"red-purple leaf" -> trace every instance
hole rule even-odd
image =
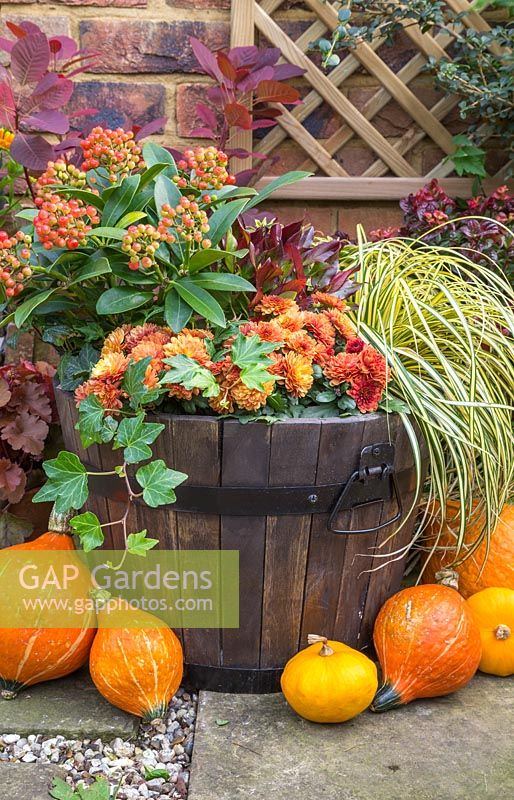
[[[259,48],[255,46],[243,46],[231,48],[228,52],[228,56],[236,68],[253,66],[258,56]]]
[[[254,91],[262,80],[271,80],[274,74],[273,67],[269,66],[265,66],[255,71],[251,72],[244,78],[238,82],[237,87],[240,92]]]
[[[12,143],[10,150],[11,157],[23,166],[35,171],[44,171],[47,167],[49,161],[53,160],[54,156],[54,151],[52,147],[42,136],[22,133],[18,133]]]
[[[11,52],[11,70],[13,75],[21,86],[38,82],[44,75],[48,67],[50,59],[50,52],[47,37],[42,33],[34,33],[25,36],[16,42]]]
[[[67,36],[52,36],[49,41],[51,52],[57,54],[59,59],[70,59],[77,55],[78,52],[75,40]]]
[[[260,83],[257,89],[257,102],[280,102],[286,104],[294,104],[299,102],[301,98],[298,90],[291,86],[282,84],[275,80],[265,80]]]
[[[0,85],[0,125],[9,129],[14,130],[16,117],[15,104],[14,96],[10,87],[7,83],[3,82]]]
[[[77,110],[68,113],[68,118],[73,119],[79,117],[87,116],[99,113],[97,108],[90,107],[85,109]]]
[[[27,31],[23,28],[15,23],[10,21],[6,21],[5,25],[13,34],[16,38],[21,39],[27,35]]]
[[[207,89],[207,97],[209,101],[216,105],[221,105],[224,101],[224,94],[221,88],[217,86],[212,86]]]
[[[43,110],[50,110],[64,107],[71,97],[74,90],[74,85],[72,81],[66,78],[62,78],[54,73],[50,73],[41,80],[36,87],[30,99],[33,101],[32,109],[37,106]]]
[[[258,50],[257,57],[255,61],[255,69],[261,68],[264,66],[272,66],[276,64],[279,59],[281,55],[280,49],[276,48],[262,48]]]
[[[23,119],[24,127],[36,131],[46,132],[63,135],[68,132],[70,126],[68,118],[63,112],[54,110],[50,111],[43,111]]]
[[[216,59],[218,67],[223,76],[231,82],[233,83],[237,78],[237,72],[234,66],[227,55],[221,51],[216,54]]]
[[[138,141],[146,137],[163,131],[166,125],[167,117],[160,117],[140,127],[135,125],[133,127],[135,134],[135,140]]]
[[[288,80],[295,77],[299,77],[305,74],[306,70],[297,66],[288,64],[280,64],[275,66],[273,70],[274,74],[273,76],[275,80]]]
[[[266,107],[261,108],[253,109],[253,115],[254,119],[265,118],[271,118],[271,119],[279,117],[283,113],[280,108]]]
[[[54,151],[57,153],[62,152],[79,147],[83,140],[77,136],[72,135],[59,142],[54,145]]]
[[[23,20],[20,24],[20,28],[27,34],[38,34],[42,33],[41,28],[34,23],[29,20]]]
[[[193,138],[202,138],[215,139],[215,133],[212,129],[205,127],[199,127],[192,130],[190,134]]]
[[[248,109],[243,105],[234,101],[233,103],[229,103],[224,106],[224,112],[227,122],[230,127],[238,127],[246,130],[250,130],[252,126],[252,117]]]
[[[275,119],[261,119],[259,120],[255,120],[252,124],[252,130],[256,130],[261,129],[268,128],[272,127],[277,124]]]
[[[257,173],[257,169],[250,169],[241,171],[236,174],[236,182],[238,186],[248,186],[250,181]]]
[[[194,37],[190,37],[190,43],[194,54],[199,64],[206,73],[218,81],[221,75],[217,63],[216,58],[212,52],[200,41]]]
[[[214,128],[217,124],[217,120],[215,112],[211,108],[206,105],[202,103],[198,103],[195,107],[196,114],[209,126]]]
[[[230,148],[225,151],[227,155],[232,158],[232,157],[240,159],[245,159],[251,156],[253,154],[247,150],[243,148]]]
[[[13,40],[7,39],[3,37],[0,37],[0,49],[1,49],[9,53],[11,52],[13,47],[15,43]]]
[[[27,480],[25,472],[17,463],[6,458],[0,458],[0,500],[15,503],[19,502],[23,496]]]

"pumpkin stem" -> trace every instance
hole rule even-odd
[[[0,697],[5,700],[12,700],[16,698],[19,692],[23,685],[15,681],[5,681],[0,681]]]
[[[329,656],[333,654],[334,650],[327,644],[328,640],[327,637],[321,636],[314,634],[308,634],[308,644],[310,645],[318,643],[322,643],[323,645],[318,654],[321,656]]]
[[[497,640],[504,640],[508,639],[511,635],[511,631],[510,627],[504,624],[499,624],[496,628],[494,632]]]
[[[437,584],[450,587],[458,591],[459,587],[459,576],[457,572],[453,569],[449,568],[445,568],[435,573],[435,579]]]
[[[70,521],[76,514],[75,510],[70,510],[66,512],[62,513],[57,512],[55,504],[50,514],[48,522],[48,529],[53,532],[67,535],[71,535]]]
[[[402,703],[399,693],[395,690],[391,684],[386,682],[382,686],[377,692],[370,707],[370,711],[378,713],[383,712],[394,708],[400,706]]]

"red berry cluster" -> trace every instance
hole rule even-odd
[[[37,180],[34,187],[36,195],[44,200],[49,198],[48,194],[45,189],[46,186],[57,185],[61,185],[74,188],[82,188],[86,186],[86,173],[75,166],[62,160],[54,162],[49,162],[47,169]]]
[[[57,195],[47,195],[48,199],[38,198],[40,209],[34,220],[34,227],[44,248],[49,250],[55,247],[62,248],[66,247],[71,250],[76,249],[85,239],[92,226],[98,224],[99,220],[97,209],[92,205],[85,206],[81,201],[72,198],[67,200]]]
[[[205,235],[209,230],[208,217],[206,211],[200,208],[197,202],[186,197],[182,197],[178,205],[174,208],[168,204],[164,204],[161,209],[162,218],[159,223],[158,231],[165,232],[172,228],[179,238],[188,243],[192,244],[196,243],[205,249],[211,247],[211,242]]]
[[[3,285],[5,290],[5,294],[10,298],[18,295],[23,289],[23,281],[32,275],[32,271],[28,263],[31,256],[31,252],[29,248],[32,243],[31,237],[19,231],[11,237],[4,231],[0,231],[0,281]]]
[[[202,190],[210,188],[219,189],[226,185],[231,185],[235,183],[235,177],[228,172],[228,156],[222,151],[213,146],[185,150],[184,158],[178,162],[178,167],[182,172],[190,171],[189,184],[195,188]],[[185,188],[188,182],[185,176],[175,176],[174,180],[180,188]]]
[[[176,238],[163,229],[157,230],[154,226],[147,224],[142,224],[135,226],[130,226],[122,241],[121,249],[130,256],[129,269],[136,270],[142,267],[146,269],[152,267],[155,263],[155,254],[161,242],[165,241],[172,244]]]
[[[95,127],[81,144],[84,157],[82,168],[85,172],[102,166],[108,171],[109,179],[114,184],[120,176],[126,176],[137,167],[141,168],[143,165],[141,157],[142,150],[134,139],[134,133],[125,131],[121,128],[114,130]]]

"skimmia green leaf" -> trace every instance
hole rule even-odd
[[[179,295],[191,308],[213,324],[223,327],[227,324],[224,313],[218,301],[207,291],[194,283],[189,279],[184,278],[175,281],[173,285]]]

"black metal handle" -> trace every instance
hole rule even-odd
[[[327,525],[329,531],[341,535],[374,533],[398,521],[403,513],[403,504],[394,467],[394,445],[387,443],[381,443],[364,448],[361,453],[359,469],[354,471],[344,487],[331,512]],[[378,525],[367,529],[353,530],[344,530],[336,527],[335,522],[340,509],[344,508],[345,501],[354,484],[359,481],[365,484],[371,480],[391,480],[393,493],[398,509],[397,513],[393,517]]]

